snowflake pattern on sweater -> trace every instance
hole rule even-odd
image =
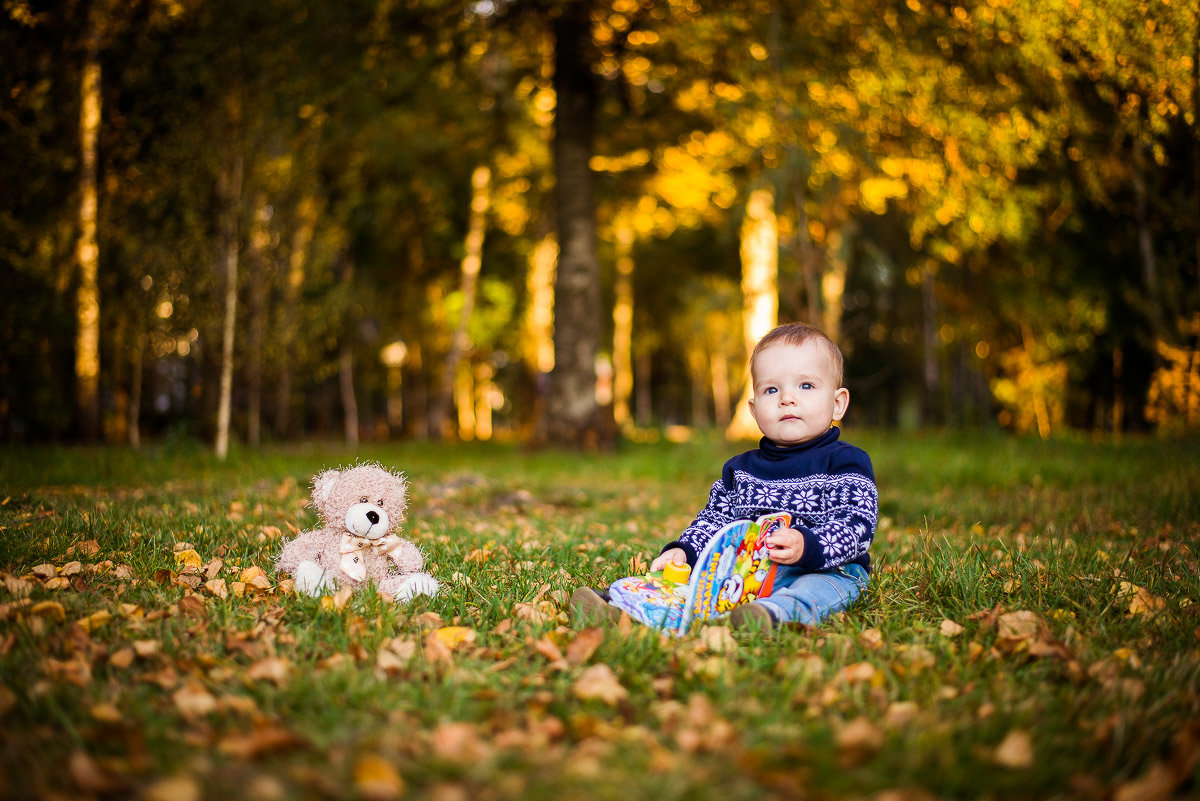
[[[739,455],[726,462],[721,479],[713,483],[707,505],[678,539],[663,548],[681,547],[692,564],[707,542],[728,523],[740,519],[754,519],[764,514],[788,511],[793,517],[793,527],[802,533],[806,545],[798,567],[806,571],[827,570],[854,562],[870,568],[869,548],[873,540],[878,514],[878,498],[871,461],[863,450],[839,441],[840,431],[836,427],[811,442],[784,448],[763,437],[759,448]]]

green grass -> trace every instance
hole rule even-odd
[[[510,445],[371,444],[355,452],[327,443],[272,447],[219,462],[198,446],[121,449],[0,449],[0,634],[0,798],[187,798],[672,799],[865,798],[896,790],[901,798],[1090,798],[1146,790],[1152,798],[1200,792],[1200,523],[1200,442],[1062,440],[1045,443],[991,435],[848,433],[873,455],[882,504],[871,587],[858,605],[816,631],[788,630],[769,640],[738,633],[730,649],[700,633],[674,641],[642,629],[608,629],[584,663],[551,660],[580,634],[566,621],[566,600],[574,587],[619,578],[689,522],[734,446],[709,438],[682,445],[628,445],[609,455],[531,453]],[[249,566],[270,570],[284,536],[317,522],[306,495],[314,472],[363,458],[377,459],[408,473],[413,498],[405,534],[422,546],[444,591],[399,607],[365,591],[341,609],[278,589],[223,599],[173,583],[176,544],[188,543],[231,584]],[[596,664],[609,666],[626,694],[609,702],[580,696],[577,683]],[[430,632],[455,624],[472,630],[447,661],[431,658]],[[1013,611],[1033,612],[1038,628],[1026,635],[1003,636]],[[78,560],[79,571],[47,586],[43,563],[62,569]],[[382,785],[366,782],[370,765],[385,765]]]

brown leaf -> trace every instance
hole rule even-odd
[[[572,691],[576,697],[586,700],[599,700],[611,706],[615,705],[627,698],[628,692],[621,684],[617,676],[607,664],[596,664],[584,670],[572,685]]]
[[[205,601],[201,596],[194,594],[183,595],[178,602],[178,607],[181,613],[190,617],[198,617],[202,615],[204,611]]]
[[[860,632],[856,639],[860,646],[868,650],[873,651],[879,650],[883,645],[883,639],[881,631],[877,628],[871,628]]]
[[[90,540],[68,547],[65,554],[69,556],[77,553],[84,556],[93,556],[100,551],[100,545],[96,539],[90,539]]]
[[[1030,767],[1034,761],[1034,754],[1033,743],[1027,731],[1016,729],[1009,732],[996,748],[993,754],[993,761],[1000,766],[1012,769],[1024,769]]]
[[[229,595],[225,578],[214,578],[205,582],[204,586],[207,591],[214,596],[220,599],[225,599]]]
[[[67,765],[67,770],[71,778],[77,787],[86,793],[103,795],[111,793],[118,789],[120,785],[113,777],[105,773],[91,756],[80,750],[76,750],[70,755]]]
[[[62,567],[60,571],[60,575],[68,577],[78,575],[82,570],[82,564],[78,561],[71,561]]]
[[[469,765],[476,764],[489,757],[493,749],[474,723],[447,721],[439,723],[432,733],[431,742],[433,753],[440,759],[457,764]]]
[[[215,697],[201,684],[195,680],[190,680],[172,694],[172,699],[176,707],[183,716],[190,720],[205,716],[217,710],[217,703]]]
[[[307,742],[304,738],[288,730],[273,724],[267,724],[256,728],[245,734],[233,734],[222,739],[218,744],[219,752],[232,757],[242,759],[252,759],[264,754],[291,750],[305,746]]]
[[[267,657],[256,662],[247,669],[247,677],[256,681],[268,681],[280,686],[286,683],[290,675],[291,664],[287,659],[279,657]]]
[[[566,653],[566,660],[571,665],[580,665],[588,661],[595,652],[603,640],[603,629],[596,627],[589,627],[580,631],[567,646]]]
[[[126,647],[118,650],[110,655],[108,662],[111,667],[118,669],[124,669],[129,667],[132,663],[135,657],[134,652],[132,648]]]
[[[52,564],[48,563],[44,563],[33,567],[31,571],[38,579],[46,580],[54,577],[58,575],[58,569]]]
[[[853,763],[857,763],[879,751],[884,746],[885,734],[882,729],[864,717],[860,716],[840,727],[835,734],[835,741],[840,755],[842,759]]]
[[[377,754],[365,754],[359,757],[354,767],[354,787],[369,801],[392,801],[401,797],[405,789],[403,780],[398,770],[393,764]]]
[[[865,683],[872,682],[875,678],[877,671],[874,665],[867,661],[863,661],[846,666],[839,671],[836,678],[848,684]]]
[[[950,638],[957,637],[965,631],[964,627],[953,620],[943,619],[939,628],[941,634],[946,637]]]
[[[131,644],[136,655],[141,658],[146,659],[158,653],[161,643],[157,640],[135,640]]]
[[[563,661],[563,655],[558,646],[547,637],[543,636],[533,643],[533,648],[540,654],[553,663]]]

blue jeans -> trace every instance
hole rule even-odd
[[[765,606],[777,623],[795,622],[815,626],[832,614],[846,609],[857,599],[867,584],[868,574],[862,566],[857,564],[850,564],[827,571],[802,573],[793,566],[779,565],[771,595],[755,602]]]

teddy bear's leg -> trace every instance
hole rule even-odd
[[[418,573],[399,577],[389,577],[380,588],[392,596],[397,603],[404,603],[419,595],[435,596],[438,591],[439,584],[431,575],[424,573]]]
[[[297,591],[316,597],[321,595],[332,586],[325,569],[315,562],[308,560],[299,562],[294,573],[294,585]]]

